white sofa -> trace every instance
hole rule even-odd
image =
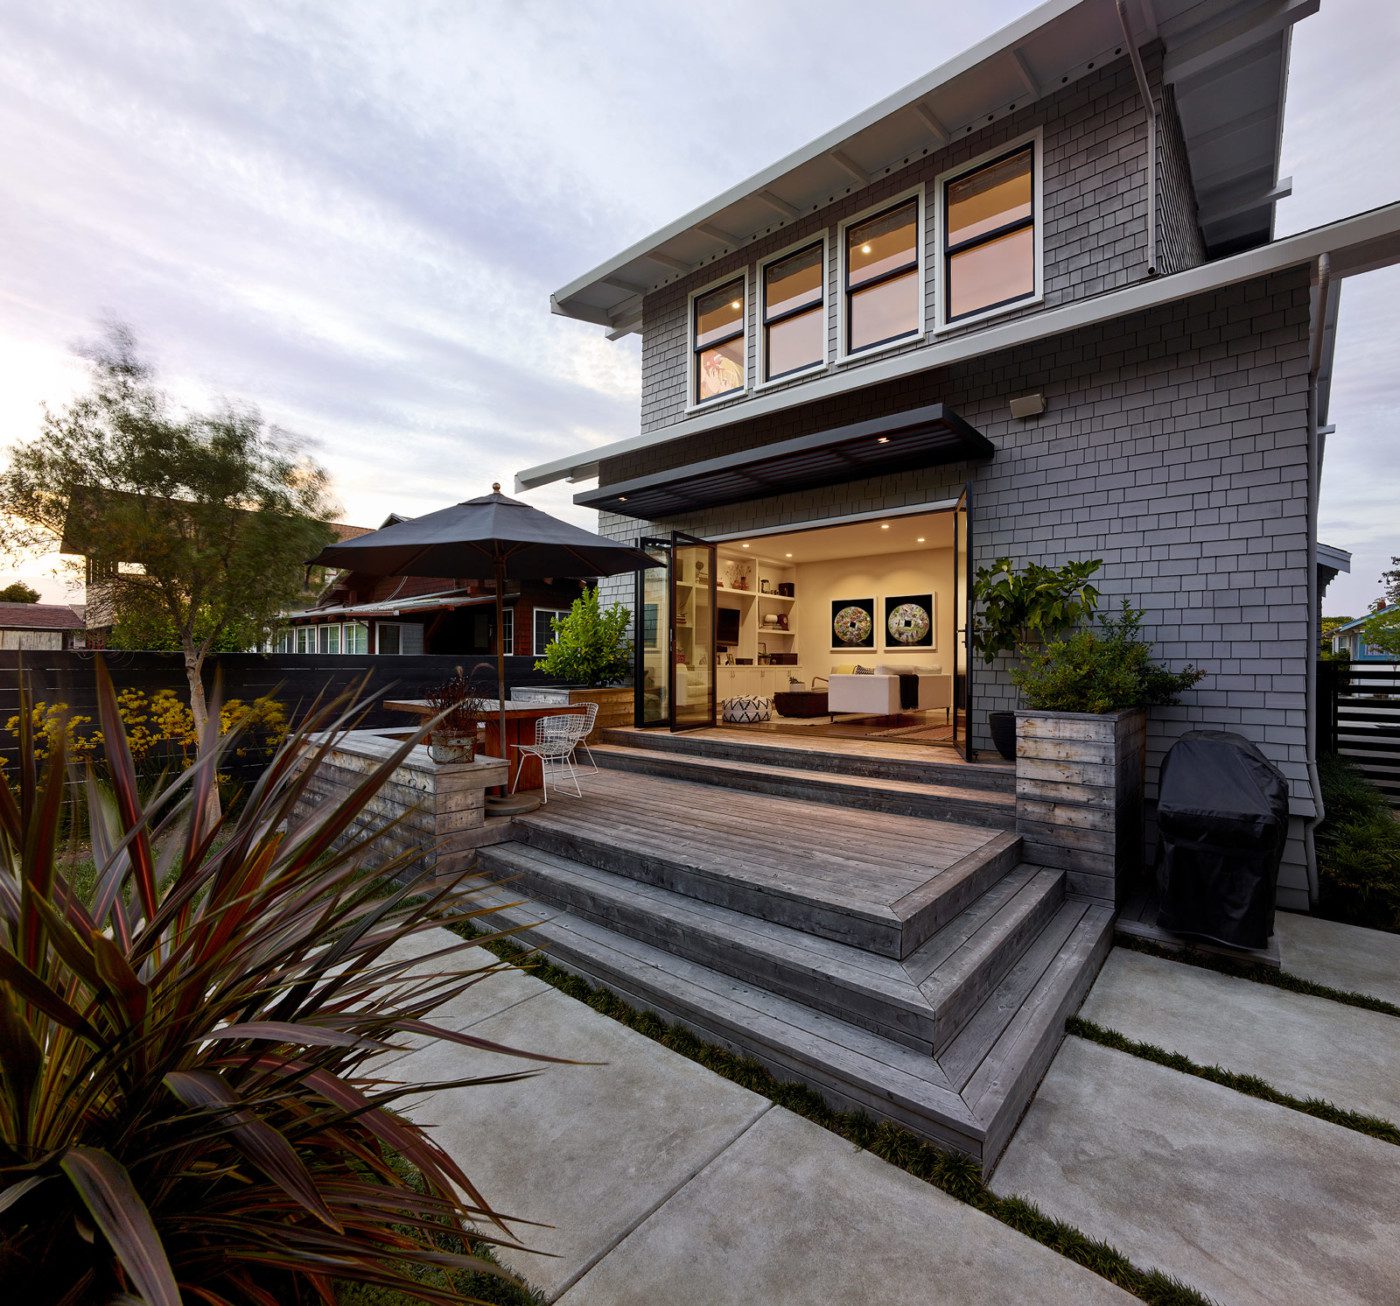
[[[894,673],[860,674],[834,674],[828,676],[828,703],[831,714],[893,715],[914,709],[901,709],[900,678]],[[920,673],[918,677],[918,710],[942,709],[950,715],[952,702],[952,676],[948,674]]]

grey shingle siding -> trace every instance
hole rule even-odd
[[[721,431],[603,463],[600,484],[924,403],[947,402],[998,447],[998,457],[987,465],[943,467],[740,504],[665,524],[706,536],[726,535],[834,515],[951,499],[970,478],[975,494],[974,561],[979,566],[1002,554],[1054,563],[1073,558],[1102,557],[1106,603],[1125,597],[1145,610],[1146,633],[1170,665],[1193,661],[1210,673],[1182,706],[1152,712],[1148,743],[1148,794],[1154,798],[1157,768],[1175,736],[1202,727],[1236,730],[1256,741],[1291,780],[1294,826],[1280,899],[1285,906],[1307,907],[1300,821],[1315,812],[1306,769],[1308,412],[1309,277],[1300,268],[1109,323],[766,418],[738,421]],[[1004,666],[978,670],[974,743],[986,749],[985,711],[1014,704]],[[1008,397],[1037,389],[1047,396],[1045,415],[1022,423],[1009,417]],[[632,540],[647,528],[633,519],[601,514],[604,534]],[[607,595],[631,602],[630,580],[606,582]]]
[[[1169,85],[1159,88],[1158,177],[1157,209],[1158,213],[1158,271],[1164,275],[1199,265],[1205,258],[1203,240],[1198,221],[1197,204],[1173,89]]]

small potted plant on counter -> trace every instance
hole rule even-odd
[[[1048,640],[1093,615],[1097,607],[1099,592],[1089,581],[1102,565],[1101,560],[1070,561],[1057,568],[1030,562],[1018,573],[1011,559],[1005,556],[976,572],[972,595],[979,608],[973,622],[972,641],[974,650],[990,665],[1003,653],[1017,660],[1044,646]],[[1011,710],[989,712],[988,723],[993,742],[1004,759],[1015,760],[1016,714]]]
[[[426,697],[431,715],[438,719],[429,742],[430,756],[438,763],[469,763],[475,760],[478,727],[487,710],[487,705],[475,691],[473,678],[467,676],[459,665],[448,680],[428,691]]]

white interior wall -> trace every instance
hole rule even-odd
[[[953,672],[953,549],[932,547],[915,551],[800,564],[796,567],[796,649],[803,678],[829,675],[833,665],[885,663],[894,666],[938,668],[945,673]],[[891,641],[883,627],[883,600],[887,596],[932,592],[934,596],[934,648],[906,648]],[[831,653],[831,602],[835,599],[872,598],[876,599],[876,650]]]

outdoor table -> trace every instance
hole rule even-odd
[[[511,778],[510,792],[543,788],[542,765],[537,757],[525,753],[518,778],[516,772],[520,745],[535,743],[536,723],[540,718],[564,714],[581,714],[587,710],[587,704],[545,703],[507,700],[505,704],[506,728],[505,751],[501,747],[499,718],[500,706],[497,700],[483,700],[485,735],[484,751],[488,756],[505,758],[508,765],[508,774]],[[388,700],[383,705],[386,709],[406,712],[425,718],[432,714],[426,699]],[[499,786],[488,792],[499,793],[504,789]]]

